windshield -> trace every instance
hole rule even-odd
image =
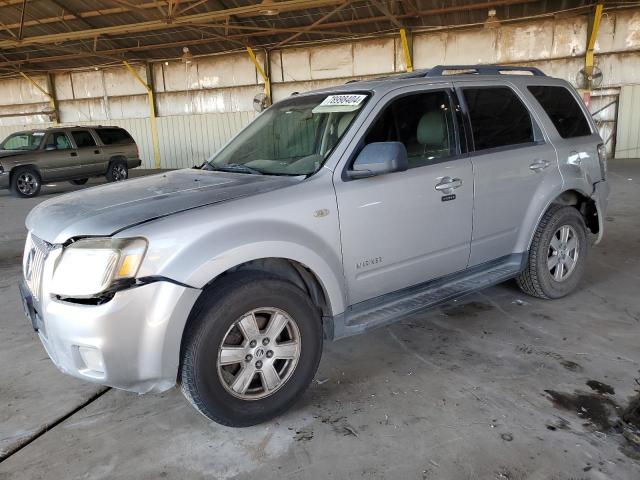
[[[291,98],[273,105],[264,112],[206,164],[205,168],[234,171],[245,173],[255,173],[275,175],[309,175],[317,171],[353,121],[366,102],[368,94],[319,94]]]
[[[16,133],[8,136],[0,146],[0,149],[5,150],[37,150],[39,147],[45,132],[23,132],[21,133]]]

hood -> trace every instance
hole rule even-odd
[[[184,169],[95,187],[59,196],[41,203],[30,212],[26,220],[26,226],[36,236],[50,243],[62,243],[75,236],[107,236],[125,228],[144,222],[198,207],[231,200],[237,198],[269,191],[299,182],[299,179],[291,177],[205,171],[193,169]]]
[[[3,158],[7,157],[23,155],[27,153],[34,153],[33,151],[23,150],[0,150],[0,159]]]

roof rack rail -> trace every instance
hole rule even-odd
[[[424,77],[443,76],[445,71],[463,71],[459,74],[486,75],[498,75],[503,73],[501,72],[529,72],[535,76],[546,76],[541,70],[535,67],[504,65],[498,65],[493,64],[489,65],[439,65],[427,70]]]

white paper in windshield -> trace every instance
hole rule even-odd
[[[338,95],[330,95],[322,101],[322,103],[315,107],[312,111],[312,113],[351,112],[358,110],[367,96],[363,94],[340,94]]]
[[[44,136],[44,132],[33,132],[32,135],[35,136]]]

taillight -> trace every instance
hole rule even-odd
[[[602,180],[606,180],[607,166],[607,162],[606,149],[604,144],[599,144],[597,148],[598,152],[598,156]]]

